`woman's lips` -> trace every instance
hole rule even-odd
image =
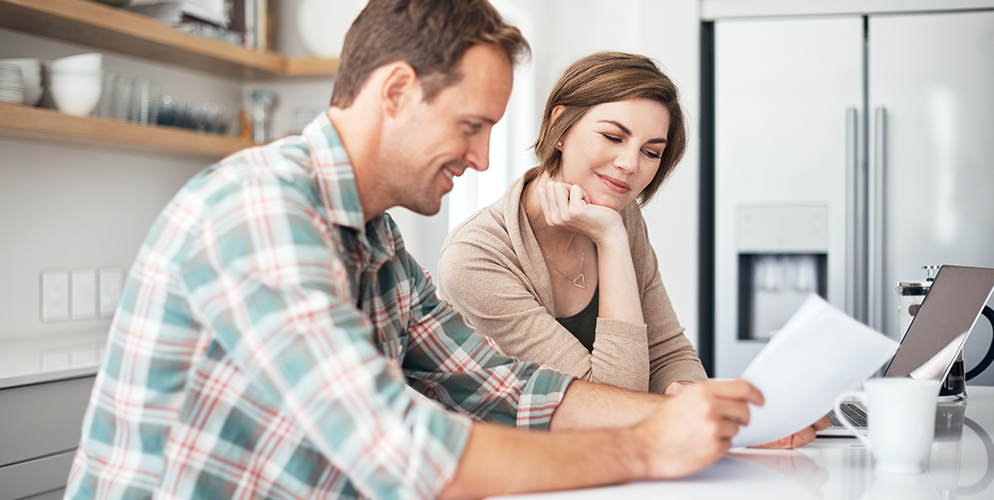
[[[597,174],[602,183],[606,186],[611,190],[619,194],[625,194],[629,192],[631,188],[628,184],[623,182],[604,175]]]

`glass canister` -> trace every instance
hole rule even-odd
[[[932,278],[925,281],[905,282],[900,282],[896,290],[899,296],[899,311],[901,330],[901,337],[900,341],[902,341],[912,321],[930,288],[932,283]]]

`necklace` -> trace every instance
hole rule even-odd
[[[585,277],[583,271],[583,267],[585,255],[585,247],[581,254],[581,260],[580,265],[581,269],[579,274],[574,278],[570,278],[557,267],[542,247],[540,243],[539,246],[540,250],[545,258],[562,277],[578,288],[585,289]]]

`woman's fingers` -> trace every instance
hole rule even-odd
[[[536,193],[539,199],[540,205],[547,224],[552,225],[550,217],[551,208],[547,193],[544,189],[538,189]]]
[[[557,182],[548,182],[547,187],[550,193],[550,199],[557,207],[561,216],[569,214],[569,189],[567,188],[568,184]]]

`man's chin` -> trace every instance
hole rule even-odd
[[[404,204],[403,207],[417,214],[425,216],[433,216],[439,213],[441,206],[441,199],[428,201],[429,200],[424,200],[416,204]]]

